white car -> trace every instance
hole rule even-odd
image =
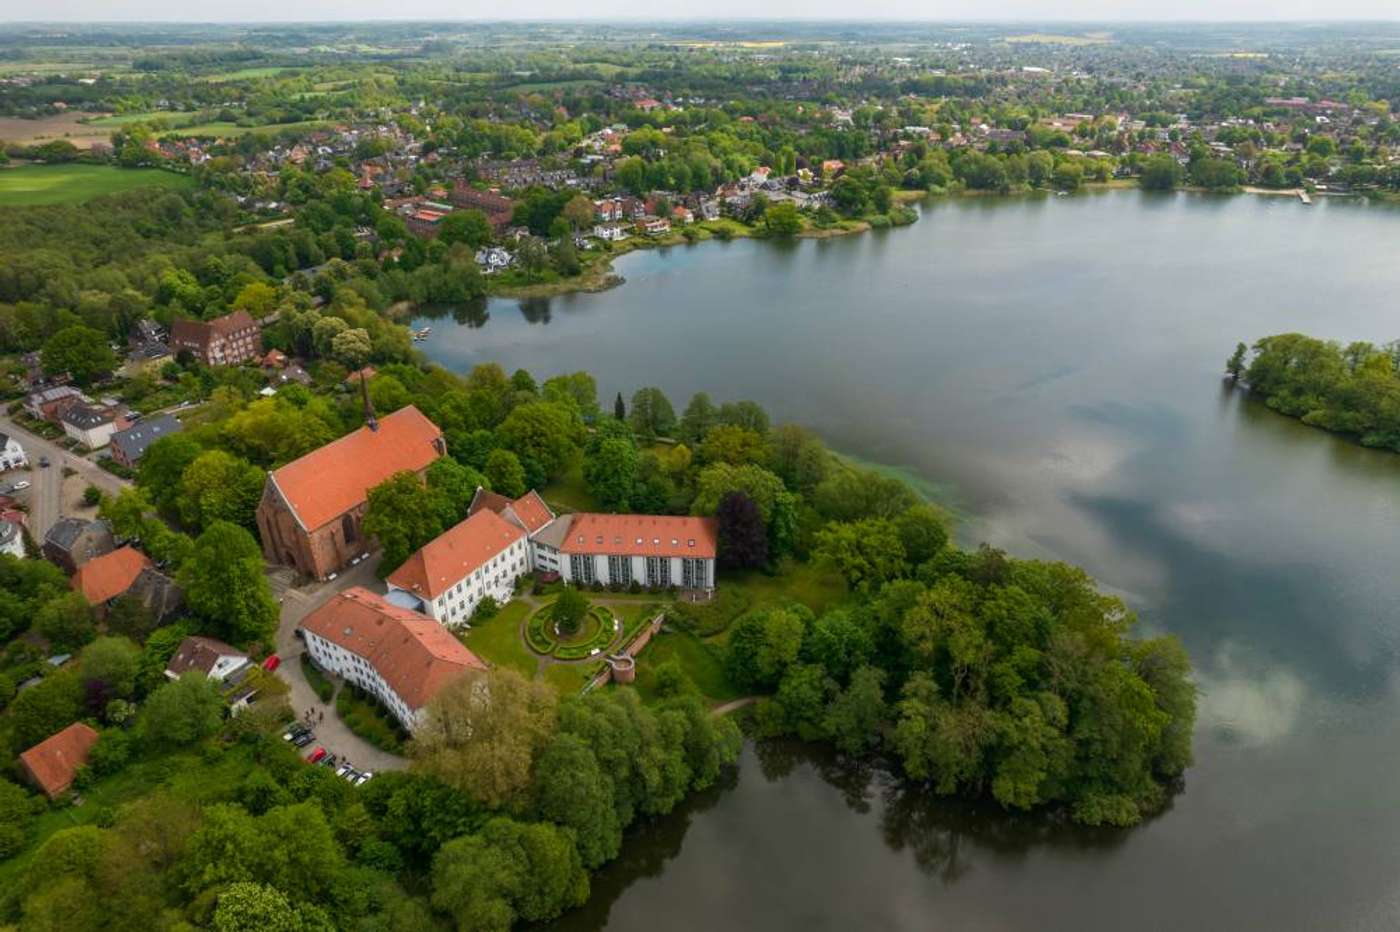
[[[30,488],[30,483],[24,479],[15,483],[11,487],[12,491],[21,491]]]

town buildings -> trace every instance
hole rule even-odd
[[[206,366],[236,365],[258,357],[261,352],[260,326],[256,320],[245,311],[240,310],[208,321],[197,321],[180,318],[172,322],[169,345],[174,353],[188,351]]]
[[[71,406],[82,403],[90,403],[91,399],[72,386],[62,385],[43,389],[32,393],[26,399],[24,408],[27,414],[35,419],[44,420],[57,424],[66,410]]]
[[[450,198],[452,205],[460,209],[475,209],[484,213],[494,232],[499,236],[511,223],[514,211],[514,203],[511,199],[492,192],[482,191],[472,187],[462,180],[457,180],[454,185]]]
[[[270,473],[255,516],[264,552],[269,562],[285,564],[312,578],[325,579],[368,552],[369,546],[362,528],[369,490],[398,472],[409,471],[420,475],[446,451],[441,431],[415,407],[408,406],[369,424]]]
[[[456,626],[468,621],[483,599],[489,597],[499,604],[509,601],[518,580],[531,570],[529,537],[523,527],[507,520],[490,509],[481,509],[421,548],[387,578],[389,601],[421,612],[446,625]]]
[[[318,666],[375,696],[410,732],[418,725],[423,708],[444,688],[464,676],[487,671],[487,666],[435,620],[394,604],[359,586],[338,594],[306,616],[301,625],[308,653]]]

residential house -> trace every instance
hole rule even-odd
[[[694,213],[688,208],[682,205],[677,205],[672,208],[671,215],[671,220],[682,225],[688,225],[693,223],[695,219]]]
[[[57,565],[70,575],[77,572],[78,568],[92,559],[112,552],[116,548],[111,529],[103,520],[91,521],[75,517],[64,517],[54,524],[47,533],[41,548],[44,557]]]
[[[593,235],[600,239],[611,242],[615,242],[627,239],[629,235],[627,226],[619,222],[609,222],[595,225],[593,229]]]
[[[0,554],[6,554],[22,560],[25,556],[25,551],[23,539],[23,527],[20,523],[0,517]]]
[[[513,261],[511,253],[502,247],[495,246],[483,248],[476,253],[475,260],[485,274],[491,274],[502,271],[510,266]]]
[[[91,403],[91,399],[71,386],[64,385],[47,388],[33,393],[28,396],[25,403],[25,411],[31,417],[57,424],[61,422],[62,415],[68,408],[80,403]]]
[[[144,554],[129,546],[124,546],[109,553],[94,557],[81,565],[69,580],[74,591],[81,592],[89,603],[101,611],[113,600],[127,593],[144,570],[155,568],[150,559]]]
[[[637,223],[640,230],[649,236],[660,236],[668,234],[671,230],[671,225],[669,220],[663,218],[653,217],[645,217]]]
[[[135,468],[149,446],[158,440],[176,433],[182,430],[181,422],[171,414],[163,414],[147,420],[143,420],[131,427],[113,433],[110,442],[110,455],[114,462],[129,469]]]
[[[718,529],[716,519],[684,516],[616,515],[583,513],[556,515],[535,491],[513,501],[478,488],[469,509],[470,514],[489,509],[524,530],[530,538],[531,569],[579,585],[637,585],[654,589],[676,588],[708,592],[715,588],[715,561],[717,553]]]
[[[173,352],[189,351],[206,366],[237,365],[255,358],[261,353],[260,324],[245,311],[239,310],[209,321],[177,319],[172,323],[170,343]]]
[[[195,671],[202,673],[207,677],[221,683],[250,667],[251,661],[247,654],[219,640],[203,636],[189,636],[180,643],[164,671],[166,677],[172,680],[179,679],[184,673]]]
[[[17,439],[0,431],[0,472],[12,469],[22,468],[28,465],[27,455]]]
[[[90,450],[99,449],[108,445],[112,436],[119,428],[117,413],[113,408],[98,404],[75,404],[66,409],[61,418],[61,423],[66,435]]]
[[[319,667],[376,696],[410,732],[417,727],[424,707],[444,688],[467,675],[484,673],[488,668],[450,632],[435,620],[398,606],[359,586],[338,594],[306,616],[300,624],[309,656]]]
[[[467,622],[483,599],[489,596],[501,605],[512,598],[517,581],[531,570],[528,535],[522,527],[505,519],[490,509],[481,509],[422,547],[387,578],[389,601],[421,612],[442,623],[453,627]]]
[[[137,602],[159,622],[179,612],[183,605],[183,591],[170,576],[164,574],[154,567],[147,567],[140,572],[124,596]]]
[[[315,579],[328,578],[371,549],[362,527],[369,489],[403,470],[421,474],[446,451],[441,431],[414,406],[408,406],[362,427],[270,473],[255,517],[267,561],[286,564]]]
[[[59,797],[70,788],[78,769],[86,764],[89,754],[99,737],[98,732],[85,723],[76,722],[23,752],[19,759],[20,767],[30,781],[52,800]]]

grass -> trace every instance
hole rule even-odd
[[[557,510],[583,512],[604,510],[588,489],[582,475],[582,460],[580,456],[568,469],[564,474],[544,488],[541,493],[546,502]]]
[[[70,163],[53,165],[28,165],[0,170],[0,207],[47,205],[84,202],[99,197],[142,187],[184,188],[193,185],[191,177],[155,169],[132,169],[103,165]]]
[[[143,111],[128,113],[107,115],[84,121],[86,126],[99,127],[120,127],[139,122],[148,122],[158,120],[176,121],[189,118],[197,115],[198,111]]]
[[[720,648],[687,632],[667,631],[654,637],[638,658],[635,686],[645,701],[656,699],[656,669],[661,665],[673,660],[678,662],[706,699],[716,705],[739,697],[743,694],[731,684],[726,675]]]
[[[577,694],[592,677],[595,671],[595,666],[587,664],[555,664],[546,668],[543,674],[543,680],[560,693],[561,697]]]
[[[300,68],[285,66],[257,66],[203,76],[200,80],[216,83],[270,77],[283,72],[297,72]]]
[[[214,121],[170,130],[162,135],[180,137],[218,137],[233,138],[252,133],[261,132],[273,134],[283,131],[299,131],[319,129],[331,124],[327,121],[313,120],[282,124],[265,124],[246,126],[226,121]]]
[[[726,574],[717,581],[720,587],[735,590],[748,599],[750,610],[790,600],[800,601],[818,615],[845,600],[848,590],[843,580],[832,574],[823,571],[813,564],[786,560],[777,576],[769,576],[757,571],[738,574]]]
[[[502,608],[493,619],[473,626],[463,637],[463,643],[474,653],[495,666],[512,668],[531,678],[535,675],[539,660],[524,644],[519,634],[520,624],[529,612],[530,606],[523,601],[513,601]]]

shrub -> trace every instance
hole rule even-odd
[[[102,491],[93,485],[89,485],[85,488],[82,499],[83,504],[89,507],[95,507],[101,502],[102,496]]]
[[[488,621],[493,618],[499,613],[500,607],[498,602],[492,597],[488,595],[483,598],[474,611],[470,619],[470,623],[474,625],[480,623]]]
[[[302,653],[301,658],[301,664],[305,677],[322,702],[329,702],[334,694],[334,686],[314,663],[308,654]]]

